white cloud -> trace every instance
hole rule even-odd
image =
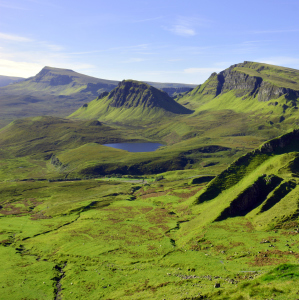
[[[33,76],[41,70],[44,66],[37,63],[19,62],[10,60],[0,59],[0,74],[2,75],[11,76],[24,77],[28,77]]]
[[[207,27],[210,22],[211,21],[205,20],[207,19],[192,17],[185,17],[181,16],[176,19],[176,21],[172,26],[168,27],[163,27],[164,29],[169,31],[177,35],[186,37],[195,36],[197,33],[196,28],[199,27]]]
[[[34,41],[28,38],[15,35],[10,34],[0,33],[0,39],[8,40],[10,41],[25,42],[29,42]]]
[[[185,25],[175,25],[168,31],[170,31],[177,35],[182,36],[189,37],[187,36],[192,36],[196,35],[196,31],[192,28]]]

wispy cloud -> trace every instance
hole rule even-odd
[[[182,25],[175,25],[168,31],[170,31],[177,35],[186,37],[191,36],[197,35],[195,29],[191,28],[190,26]]]
[[[164,29],[169,31],[177,35],[185,37],[195,36],[197,33],[196,28],[199,27],[205,27],[211,22],[202,18],[188,17],[183,17],[181,16],[176,19],[176,21],[172,26],[168,27],[163,27]]]
[[[288,66],[298,66],[299,64],[299,58],[289,57],[283,56],[279,56],[281,57],[273,57],[262,59],[261,58],[260,62],[274,65],[278,65],[283,66],[283,65]]]
[[[186,70],[185,68],[183,72],[189,74],[197,73],[204,74],[208,73],[219,72],[223,70],[224,69],[218,68],[187,68]]]
[[[55,52],[63,51],[64,49],[64,47],[60,45],[52,44],[45,41],[38,43],[43,47]]]
[[[16,35],[8,34],[4,33],[0,33],[0,39],[5,40],[21,42],[30,42],[34,40],[28,38]]]
[[[7,9],[22,10],[26,10],[28,11],[29,9],[24,7],[13,5],[5,3],[0,3],[0,7],[9,8]]]
[[[287,29],[283,30],[263,30],[249,31],[249,33],[256,34],[263,34],[282,33],[295,32],[299,32],[299,29]]]

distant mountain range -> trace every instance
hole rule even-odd
[[[299,122],[298,98],[299,94],[299,71],[292,69],[252,62],[245,62],[234,65],[218,74],[213,73],[206,82],[182,94],[174,99],[165,92],[146,83],[132,80],[117,82],[97,79],[66,70],[46,68],[36,76],[19,83],[0,89],[13,92],[19,96],[18,102],[11,96],[1,103],[1,115],[15,116],[52,114],[54,117],[38,117],[15,121],[1,131],[1,143],[6,145],[6,159],[14,152],[19,156],[30,155],[46,157],[55,154],[71,173],[74,167],[80,174],[94,174],[127,173],[129,168],[131,174],[156,173],[187,168],[200,168],[219,172],[226,168],[232,161],[268,140],[298,128]],[[150,141],[159,142],[168,146],[154,153],[143,155],[128,155],[130,164],[116,153],[109,155],[101,145],[105,142],[121,142],[128,141]],[[94,158],[84,152],[89,147],[93,148]],[[76,154],[76,159],[70,163],[69,157]],[[56,118],[60,114],[66,119]],[[64,150],[71,151],[68,155]],[[32,131],[37,131],[33,136]]]
[[[26,79],[21,77],[6,76],[0,75],[0,87],[6,86],[14,83],[20,82]]]
[[[36,76],[26,79],[12,85],[11,84],[0,88],[0,127],[7,124],[11,121],[18,118],[33,116],[43,115],[66,116],[78,109],[82,104],[95,99],[101,93],[105,91],[110,92],[118,85],[119,81],[100,79],[75,72],[71,70],[48,67],[44,67]],[[188,91],[195,87],[195,85],[168,83],[160,83],[150,82],[149,84],[165,91],[170,95],[174,95]],[[6,77],[8,84],[12,82],[10,77]]]

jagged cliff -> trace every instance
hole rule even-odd
[[[212,95],[215,97],[233,90],[237,97],[250,96],[257,97],[259,101],[268,101],[272,99],[276,99],[284,95],[287,100],[296,100],[299,96],[299,71],[291,69],[273,66],[264,64],[249,62],[243,62],[245,63],[236,64],[221,72],[218,74],[214,72],[198,92],[204,95]]]

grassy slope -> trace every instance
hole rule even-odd
[[[172,99],[165,93],[144,83],[131,80],[125,80],[120,83],[119,86],[108,95],[100,99],[96,99],[86,105],[84,105],[78,110],[71,114],[70,118],[81,119],[97,119],[101,121],[108,121],[135,124],[137,122],[141,124],[147,124],[165,117],[175,117],[176,114],[187,114],[192,112],[180,105]]]
[[[204,295],[212,299],[297,299],[298,268],[296,264],[299,256],[297,232],[298,188],[292,184],[297,184],[297,171],[298,145],[294,143],[273,153],[261,153],[257,151],[245,157],[246,161],[240,165],[234,164],[202,190],[203,185],[190,185],[191,178],[182,178],[195,175],[194,170],[170,172],[163,174],[168,179],[142,186],[142,182],[131,183],[129,178],[122,181],[36,182],[1,182],[1,242],[2,278],[4,294],[13,299],[20,297],[52,299],[57,295],[69,299],[83,298],[96,299],[100,297],[107,299],[195,299]],[[261,130],[257,128],[266,122],[261,116],[251,119],[252,113],[248,105],[234,110],[238,103],[230,92],[225,100],[236,102],[230,109],[217,109],[221,104],[205,103],[211,106],[211,114],[207,108],[190,117],[177,119],[173,122],[169,120],[142,128],[120,127],[115,132],[115,137],[128,136],[167,141],[169,146],[152,154],[132,154],[117,150],[109,150],[100,145],[80,139],[91,131],[84,132],[83,126],[68,120],[53,121],[55,130],[37,123],[38,119],[28,120],[32,133],[34,128],[45,129],[49,139],[63,139],[66,128],[68,134],[76,136],[73,144],[67,139],[69,149],[57,147],[56,156],[71,170],[78,166],[82,169],[105,162],[128,165],[142,162],[146,157],[153,163],[160,158],[166,161],[183,154],[191,159],[197,156],[199,149],[214,144],[239,149],[237,153],[231,150],[212,153],[200,153],[201,161],[197,164],[201,166],[208,162],[221,161],[218,171],[227,166],[228,162],[269,136],[291,128],[291,123],[266,124]],[[264,173],[269,180],[273,174],[283,180],[268,194],[266,199],[244,216],[236,215],[222,215],[235,199],[256,182]],[[2,130],[2,138],[7,144],[23,139],[28,125],[21,122],[10,125],[21,127],[16,131]],[[197,200],[210,189],[220,192],[217,198],[209,197],[202,201]],[[34,139],[30,142],[24,138],[32,147],[41,141]],[[34,138],[41,138],[43,130],[39,130]],[[214,289],[214,283],[221,283],[221,289]],[[23,147],[21,143],[13,151],[19,151]],[[197,172],[206,175],[204,167]],[[8,151],[2,150],[2,156],[8,155]],[[29,164],[26,156],[20,158]],[[281,267],[273,267],[287,263]]]
[[[102,91],[110,91],[117,86],[118,81],[101,79],[78,73],[71,70],[49,67],[45,67],[42,71],[35,76],[18,83],[0,88],[0,128],[5,126],[10,122],[18,118],[45,115],[53,115],[62,117],[68,115],[80,107],[84,103],[88,102],[96,98]],[[165,87],[178,88],[189,86],[184,84],[166,83],[154,83],[153,81],[152,85],[161,88]]]
[[[193,201],[198,204],[198,213],[200,215],[187,225],[184,229],[186,239],[191,238],[194,234],[215,221],[244,215],[258,230],[278,228],[287,222],[297,220],[298,216],[298,170],[298,132],[295,131],[280,138],[275,139],[263,145],[260,149],[249,153],[235,161],[229,168],[225,170],[209,183],[206,188],[194,196]],[[259,200],[259,197],[268,187],[269,189]],[[265,178],[265,185],[263,185],[261,178]],[[251,206],[247,206],[253,201],[257,202]],[[243,196],[247,193],[248,197]]]
[[[138,183],[90,180],[77,182],[21,182],[0,184],[1,194],[0,222],[1,226],[0,242],[2,295],[9,299],[27,298],[32,299],[53,299],[58,296],[67,299],[140,299],[195,299],[205,296],[209,299],[263,299],[271,297],[278,299],[297,299],[295,286],[298,280],[297,253],[298,239],[291,226],[273,231],[255,230],[249,219],[241,217],[221,221],[206,227],[204,231],[193,231],[192,239],[186,240],[184,228],[196,220],[198,213],[197,206],[190,205],[194,196],[204,185],[188,185],[186,180],[172,178],[145,185]],[[221,289],[214,289],[215,283],[220,283]],[[290,263],[282,267],[274,268],[281,263]],[[264,240],[272,241],[269,243],[259,243]],[[275,248],[269,248],[271,242]]]
[[[270,82],[280,87],[291,88],[289,89],[299,90],[299,74],[298,70],[289,68],[260,63],[249,62],[244,66],[240,67],[236,67],[234,70],[245,73],[252,76],[262,77],[264,81]]]

